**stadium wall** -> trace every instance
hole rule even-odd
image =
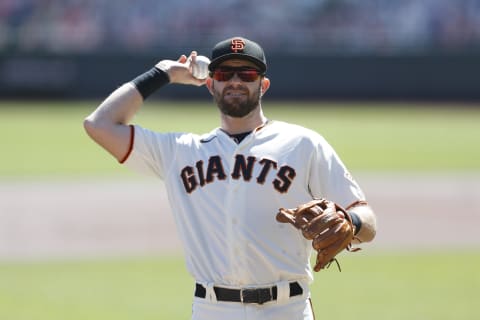
[[[366,99],[376,99],[480,101],[480,54],[460,54],[454,55],[442,54],[388,55],[381,56],[357,55],[317,56],[313,55],[282,55],[270,54],[268,61],[269,66],[268,75],[273,82],[268,94],[270,99],[290,99],[294,100],[325,99],[333,100]],[[0,98],[9,99],[86,99],[104,97],[115,88],[151,67],[159,59],[155,56],[126,54],[110,55],[62,55],[16,54],[0,53]],[[204,90],[192,87],[169,86],[154,96],[171,99],[210,99],[209,94]],[[178,53],[162,52],[158,57],[177,57]]]

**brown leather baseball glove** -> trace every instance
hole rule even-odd
[[[351,218],[345,209],[333,202],[325,199],[317,199],[301,205],[293,209],[280,208],[276,218],[277,221],[283,223],[290,223],[298,229],[301,230],[304,237],[309,240],[313,240],[312,245],[317,252],[316,263],[313,270],[317,272],[330,265],[332,261],[336,261],[335,256],[345,249],[349,251],[354,251],[361,250],[358,248],[352,249],[351,243],[354,238],[354,226]]]

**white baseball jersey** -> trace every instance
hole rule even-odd
[[[309,282],[313,279],[309,261],[312,250],[311,241],[306,240],[299,231],[290,225],[277,222],[275,217],[280,207],[293,208],[314,198],[325,198],[344,206],[359,200],[364,200],[364,195],[330,145],[317,133],[302,127],[278,121],[270,121],[254,131],[238,144],[222,130],[218,128],[205,135],[186,133],[157,133],[135,125],[133,132],[133,147],[124,164],[133,170],[157,176],[164,180],[180,238],[183,242],[186,262],[189,271],[198,282],[234,287],[263,285],[294,280]]]

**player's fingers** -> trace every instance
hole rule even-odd
[[[190,72],[192,72],[193,66],[195,63],[196,65],[196,59],[198,55],[197,51],[191,51],[190,55],[189,56],[187,61],[187,65],[189,68]]]
[[[198,55],[197,51],[192,51],[190,54],[190,60],[193,62],[197,61],[196,60],[197,55]]]
[[[187,65],[190,71],[191,73],[192,71],[192,64],[195,64],[196,62],[197,53],[196,51],[192,51],[189,56],[187,60]]]
[[[185,63],[187,60],[187,59],[186,55],[181,55],[177,61],[181,63]]]

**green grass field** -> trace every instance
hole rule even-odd
[[[0,319],[17,320],[127,320],[190,319],[193,284],[185,270],[182,259],[177,257],[164,257],[147,259],[67,262],[51,262],[28,264],[0,264]],[[394,254],[341,255],[340,260],[343,272],[338,272],[335,266],[318,273],[312,288],[312,300],[317,319],[414,320],[472,320],[480,318],[480,311],[476,306],[480,284],[478,269],[480,265],[480,253],[460,253],[447,255],[438,253],[398,253]]]
[[[0,262],[0,320],[66,320],[189,319],[192,295],[192,282],[185,269],[182,257],[165,257],[32,262]],[[267,117],[305,125],[323,134],[335,148],[352,171],[423,171],[435,172],[480,171],[480,108],[469,108],[454,104],[437,108],[433,105],[338,104],[289,104],[264,103]],[[480,290],[480,251],[460,252],[451,249],[441,252],[371,252],[367,250],[340,256],[343,272],[339,273],[334,267],[317,274],[313,287],[313,301],[317,319],[412,320],[480,320],[480,312],[476,305]],[[99,101],[70,103],[64,102],[39,103],[0,102],[0,133],[2,149],[0,160],[0,180],[54,179],[131,177],[113,159],[88,139],[82,128],[82,119],[95,108]],[[216,109],[210,104],[149,102],[134,121],[156,130],[205,132],[218,125]]]
[[[442,106],[437,108],[433,105],[340,104],[286,103],[264,103],[266,117],[297,123],[322,133],[334,147],[351,170],[376,171],[437,171],[480,170],[480,133],[480,108],[466,108],[459,105]],[[39,177],[127,175],[127,173],[114,163],[113,159],[89,140],[83,130],[82,121],[97,105],[98,101],[72,103],[62,102],[40,103],[0,102],[0,135],[2,139],[2,151],[0,177]],[[139,124],[161,131],[189,131],[203,134],[218,126],[217,108],[210,103],[191,103],[151,102],[145,106],[134,121]]]

